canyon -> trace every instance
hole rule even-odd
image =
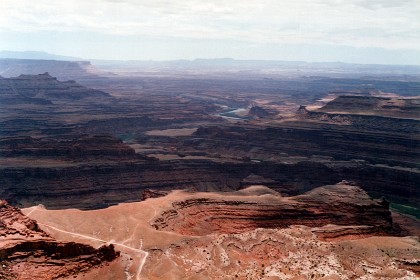
[[[420,246],[418,242],[420,198],[418,194],[419,170],[420,95],[416,68],[405,69],[409,74],[392,76],[380,67],[363,68],[363,75],[348,65],[337,72],[335,66],[320,67],[323,75],[312,75],[316,65],[301,65],[307,72],[293,72],[294,66],[279,65],[278,71],[261,71],[250,61],[242,65],[226,61],[217,66],[208,61],[177,62],[171,74],[165,63],[113,64],[103,62],[0,59],[0,98],[0,198],[4,200],[0,214],[2,235],[0,275],[6,279],[30,279],[26,271],[43,279],[213,279],[343,279],[378,279],[386,275],[392,279],[415,279],[419,276]]]

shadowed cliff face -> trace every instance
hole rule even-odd
[[[44,158],[53,160],[54,158],[58,159],[67,160],[85,159],[98,157],[119,158],[138,158],[141,156],[136,156],[133,149],[123,143],[120,139],[107,135],[100,135],[92,136],[85,135],[69,140],[41,139],[35,139],[31,137],[16,137],[4,138],[0,140],[0,156],[7,158],[28,157],[35,157],[40,159]]]
[[[368,95],[351,95],[337,97],[319,109],[309,110],[304,106],[300,107],[295,116],[274,121],[270,119],[260,123],[249,124],[245,123],[220,126],[200,126],[190,139],[185,139],[182,143],[186,150],[198,150],[239,157],[255,162],[264,162],[273,175],[275,170],[273,162],[296,163],[306,168],[308,181],[319,183],[322,180],[337,182],[343,179],[354,181],[375,197],[384,196],[393,202],[407,204],[418,209],[420,204],[416,193],[418,188],[417,183],[419,174],[420,140],[418,136],[420,129],[419,113],[420,107],[418,98],[377,97]],[[290,180],[272,175],[267,177],[267,173],[257,175],[284,182],[283,187],[290,184]],[[320,175],[316,178],[311,175],[313,170]],[[313,188],[310,184],[304,183],[306,189]],[[268,186],[273,187],[271,182]]]
[[[303,225],[311,227],[320,227],[330,224],[346,226],[370,226],[370,232],[379,234],[392,231],[392,221],[387,202],[372,200],[361,188],[340,183],[336,185],[321,187],[302,195],[291,197],[282,197],[262,187],[252,187],[236,193],[227,193],[223,198],[219,196],[214,198],[203,195],[195,195],[191,198],[173,203],[173,208],[164,211],[152,221],[151,225],[160,230],[174,231],[186,235],[204,235],[212,233],[237,233],[249,231],[258,228],[283,228],[293,225]],[[252,196],[254,192],[259,194]]]
[[[57,144],[57,150],[32,149],[31,153],[38,157],[2,157],[3,167],[0,171],[1,195],[19,205],[29,206],[43,204],[50,209],[71,208],[89,209],[106,207],[122,202],[142,200],[144,189],[170,190],[175,189],[189,189],[203,191],[230,191],[256,184],[264,184],[286,196],[296,195],[324,184],[333,184],[343,179],[355,181],[377,196],[383,195],[416,201],[416,176],[408,171],[392,169],[388,170],[373,166],[351,162],[331,163],[300,162],[293,164],[262,162],[256,163],[215,162],[208,160],[184,160],[158,161],[132,153],[128,147],[122,144],[96,145],[94,150],[89,150],[89,145],[73,142]],[[26,148],[18,149],[19,153],[24,152]],[[107,153],[99,153],[103,148]],[[42,153],[51,156],[38,156]],[[66,149],[60,150],[61,145]],[[62,152],[61,156],[54,156]]]
[[[316,162],[308,160],[291,163],[263,161],[258,162],[246,161],[213,161],[209,159],[185,159],[161,161],[135,153],[133,149],[113,136],[83,136],[70,140],[36,139],[28,137],[3,138],[0,142],[1,166],[0,170],[1,196],[14,204],[28,206],[43,204],[48,208],[56,209],[74,207],[85,209],[101,208],[122,202],[142,200],[144,189],[170,190],[176,188],[181,188],[202,191],[228,191],[235,190],[251,185],[262,184],[278,191],[284,195],[296,195],[322,185],[336,183],[344,179],[356,182],[376,197],[385,196],[414,204],[418,203],[418,198],[415,194],[419,174],[409,169],[386,168],[358,161],[339,162],[333,161]]]
[[[11,206],[4,199],[0,203],[0,279],[53,279],[75,275],[108,262],[112,261],[120,255],[115,251],[113,245],[105,246],[96,249],[88,245],[72,242],[61,242],[56,240],[40,229],[37,223],[26,216],[17,208]]]
[[[4,78],[0,79],[0,101],[4,104],[12,105],[13,104],[25,104],[48,105],[67,101],[67,102],[90,98],[105,98],[112,99],[110,95],[104,92],[87,88],[80,85],[73,80],[62,82],[53,77],[47,73],[36,75],[21,75],[17,77],[6,79]]]
[[[389,201],[418,209],[419,199],[417,195],[419,144],[417,119],[404,117],[405,113],[414,114],[418,108],[418,99],[411,98],[361,96],[338,97],[323,107],[316,110],[302,108],[296,113],[299,104],[312,103],[326,92],[322,85],[313,92],[308,92],[307,83],[270,80],[227,80],[168,78],[134,78],[120,77],[95,86],[110,90],[114,97],[104,92],[83,87],[74,82],[61,82],[47,74],[33,76],[23,75],[8,79],[0,78],[0,98],[15,101],[0,107],[3,118],[0,122],[0,170],[1,196],[16,205],[27,206],[41,204],[54,209],[74,207],[82,209],[102,208],[122,202],[142,200],[144,189],[166,191],[177,188],[205,191],[232,191],[254,184],[263,184],[286,195],[297,195],[325,184],[334,184],[343,180],[353,181],[375,197],[385,196]],[[226,119],[220,116],[223,112],[242,111],[250,106],[249,114],[257,118],[245,121]]]
[[[374,97],[365,87],[366,80],[336,80],[306,77],[295,80],[249,79],[242,76],[238,80],[184,77],[110,77],[105,80],[85,78],[99,90],[84,87],[73,81],[61,82],[48,74],[34,75],[22,75],[11,79],[0,78],[0,128],[0,195],[14,205],[34,207],[22,210],[29,216],[36,218],[45,233],[31,219],[15,219],[16,209],[4,204],[0,238],[1,246],[0,278],[12,279],[54,275],[87,279],[195,279],[234,278],[261,279],[265,277],[316,279],[353,279],[371,276],[414,279],[419,257],[419,243],[415,238],[382,236],[399,233],[391,218],[387,199],[417,210],[420,204],[418,193],[419,121],[415,114],[419,110],[418,98]],[[404,87],[401,91],[411,96],[418,91],[417,82],[408,84],[403,81],[388,83],[378,81],[377,86],[392,90]],[[94,246],[111,242],[122,252],[119,259],[103,269],[89,269],[115,259],[118,253],[110,246],[99,249],[78,243],[82,241]],[[366,96],[324,97],[333,88]],[[325,105],[326,99],[331,101],[323,107],[299,107],[300,104]],[[53,237],[74,242],[58,242]],[[355,182],[338,184],[342,179]]]

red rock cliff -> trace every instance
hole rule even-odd
[[[261,194],[261,190],[255,195],[237,195],[248,190],[216,197],[203,196],[197,195],[195,197],[173,203],[173,208],[165,211],[151,223],[157,229],[174,231],[186,235],[204,235],[215,232],[224,233],[238,233],[260,228],[282,228],[294,225],[303,225],[313,227],[319,227],[331,224],[346,226],[371,226],[370,232],[380,233],[391,232],[392,228],[392,220],[388,205],[382,201],[372,199],[361,188],[343,183],[321,187],[302,195],[291,197],[283,197],[273,194],[268,188],[266,194]]]
[[[0,203],[0,279],[55,279],[61,277],[73,275],[86,271],[94,267],[113,260],[119,256],[119,253],[115,251],[113,245],[105,246],[96,249],[88,245],[72,242],[59,242],[40,229],[35,221],[22,214],[18,208],[10,206],[6,201],[2,200]]]

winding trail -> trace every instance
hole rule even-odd
[[[33,206],[33,209],[29,212],[26,214],[25,215],[29,217],[30,214],[38,209],[36,205],[34,208]]]
[[[124,244],[113,241],[108,241],[93,237],[90,236],[77,233],[64,230],[53,226],[38,222],[38,224],[54,230],[60,232],[87,239],[101,242],[105,244],[113,244],[135,252],[140,261],[140,264],[137,270],[136,275],[136,280],[141,280],[140,276],[141,272],[149,253],[143,250],[136,248],[131,247]],[[141,248],[143,243],[141,239]]]

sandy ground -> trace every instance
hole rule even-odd
[[[409,265],[420,262],[420,245],[417,237],[373,237],[361,239],[327,242],[319,241],[310,228],[299,226],[283,229],[259,229],[239,234],[214,234],[203,236],[185,236],[171,232],[154,230],[150,225],[150,221],[163,210],[171,208],[171,202],[195,196],[216,197],[221,195],[216,193],[191,194],[181,191],[174,191],[165,197],[155,198],[140,202],[126,203],[99,210],[83,211],[74,209],[58,210],[48,210],[41,206],[37,206],[23,209],[23,213],[38,221],[41,228],[59,240],[82,242],[97,247],[103,244],[112,243],[123,254],[116,261],[78,276],[76,279],[130,279],[134,280],[145,279],[396,279],[415,280],[420,276],[402,266],[404,262]],[[238,197],[247,194],[241,193]]]
[[[22,212],[37,221],[42,229],[57,239],[60,240],[72,241],[89,244],[96,247],[106,244],[111,243],[115,245],[116,249],[122,252],[123,256],[121,261],[125,263],[124,274],[117,276],[116,275],[107,277],[100,273],[99,278],[91,278],[94,279],[140,279],[140,273],[148,254],[147,249],[159,247],[166,247],[185,238],[174,233],[157,231],[150,226],[149,222],[159,210],[168,207],[169,199],[151,199],[142,202],[120,204],[116,206],[105,209],[88,211],[83,211],[75,209],[59,210],[47,210],[42,205],[23,209]],[[113,264],[112,266],[117,267],[122,265]],[[174,198],[178,195],[174,192],[173,196]]]

